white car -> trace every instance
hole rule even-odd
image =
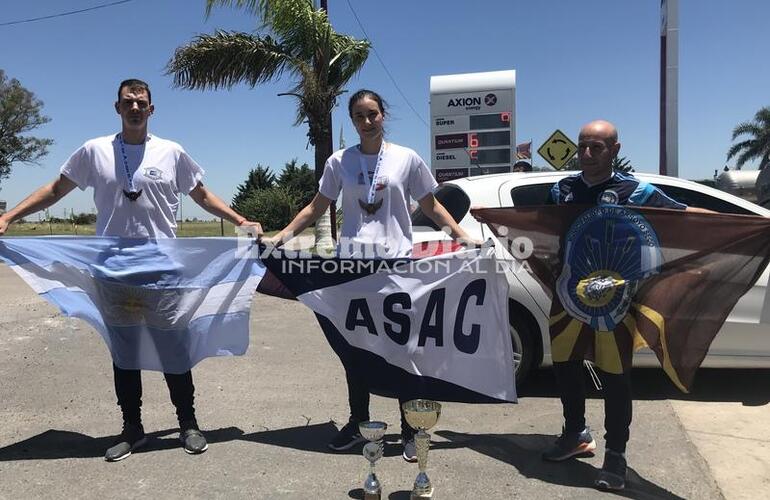
[[[436,196],[460,225],[473,237],[484,240],[493,237],[489,228],[475,220],[469,213],[470,206],[501,207],[543,205],[548,201],[551,188],[557,181],[576,172],[539,172],[496,174],[459,179],[441,184],[436,192]],[[739,300],[712,344],[702,366],[733,368],[770,368],[770,298],[766,292],[770,268],[766,268],[752,289]],[[509,300],[509,319],[517,376],[521,380],[534,368],[552,364],[548,331],[548,314],[551,301],[537,281],[520,266],[511,266],[512,272],[507,273],[510,285]],[[693,182],[677,178],[650,174],[634,173],[636,177],[655,185],[672,198],[688,205],[724,213],[745,214],[770,217],[770,210],[727,193]],[[448,239],[448,235],[441,231],[418,209],[412,215],[414,243]],[[645,349],[634,354],[634,366],[660,366],[652,350]],[[497,255],[511,262],[512,256],[502,249],[503,255]]]

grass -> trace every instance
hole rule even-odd
[[[61,235],[95,235],[95,225],[75,225],[68,223],[58,223],[51,224],[44,222],[37,223],[15,223],[11,225],[6,233],[7,236],[38,236]],[[177,233],[179,237],[235,236],[234,224],[225,221],[221,224],[217,221],[199,221],[197,222],[178,222]]]
[[[55,223],[40,222],[36,223],[12,223],[5,235],[10,236],[35,236],[68,235],[91,236],[95,235],[95,225],[75,225],[68,223]],[[233,224],[227,221],[207,221],[181,222],[177,221],[177,237],[214,237],[219,236],[232,237],[236,236],[235,228]],[[313,234],[313,228],[311,227],[302,232],[301,235]],[[265,236],[274,236],[278,231],[266,231]]]

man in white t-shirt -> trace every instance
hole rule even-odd
[[[204,171],[178,144],[147,133],[148,119],[154,112],[149,86],[141,80],[131,79],[120,83],[115,109],[121,118],[122,130],[117,134],[89,140],[70,157],[62,167],[59,178],[37,190],[11,210],[0,216],[0,237],[5,233],[10,223],[51,206],[77,187],[84,190],[90,186],[94,191],[94,201],[97,208],[96,235],[138,238],[175,238],[176,217],[181,195],[188,195],[199,205],[213,215],[224,218],[256,235],[262,232],[259,222],[251,222],[231,209],[218,197],[207,189],[201,181]],[[140,371],[123,369],[113,364],[116,394],[123,416],[123,431],[105,455],[106,461],[117,461],[128,457],[132,451],[146,442],[141,420],[141,402],[142,388]],[[180,439],[187,453],[196,454],[206,451],[207,443],[197,424],[194,408],[194,390],[191,371],[181,374],[164,374],[180,425]]]

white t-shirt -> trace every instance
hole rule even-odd
[[[131,190],[124,165],[120,142],[115,134],[90,140],[72,154],[59,171],[75,183],[82,190],[93,186],[97,214],[96,235],[101,236],[116,236],[138,238],[175,238],[176,218],[181,194],[189,194],[202,178],[204,171],[177,143],[154,136],[149,136],[143,145],[124,144],[135,191],[143,190],[135,202],[130,200],[122,192]]]
[[[363,158],[369,179],[372,179],[377,161],[377,155],[362,154],[357,146],[335,152],[326,162],[324,172],[319,184],[319,193],[335,201],[342,190],[342,202],[343,220],[338,251],[341,257],[366,257],[389,258],[410,256],[412,249],[412,232],[409,205],[410,197],[418,201],[434,190],[437,184],[428,167],[415,151],[392,143],[387,143],[378,175],[373,181],[377,187],[375,195],[375,203],[382,201],[382,206],[372,215],[367,214],[358,201],[367,202],[369,186],[363,175],[361,162]]]

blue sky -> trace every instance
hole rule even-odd
[[[535,149],[558,127],[574,139],[581,124],[597,117],[611,120],[619,127],[622,150],[638,171],[658,172],[659,0],[512,0],[462,1],[349,0],[376,49],[420,118],[410,109],[373,53],[349,89],[373,88],[390,102],[389,140],[411,147],[425,158],[430,158],[429,115],[429,78],[433,75],[513,69],[517,71],[516,107],[517,143],[532,139]],[[313,164],[312,150],[306,147],[306,127],[292,127],[296,107],[292,98],[276,96],[292,86],[287,79],[259,87],[203,92],[174,89],[163,68],[175,49],[199,34],[221,30],[256,31],[259,22],[240,10],[219,8],[206,20],[203,0],[134,0],[128,3],[76,15],[23,24],[0,26],[0,67],[43,100],[51,122],[35,132],[56,142],[39,166],[16,165],[11,177],[1,183],[0,198],[14,205],[39,185],[56,177],[60,166],[86,139],[119,131],[119,118],[112,107],[119,81],[132,76],[150,82],[156,111],[149,126],[152,133],[179,142],[208,171],[204,183],[227,201],[257,162],[279,171],[291,157]],[[680,177],[706,178],[724,166],[733,126],[752,117],[760,107],[770,105],[770,67],[765,60],[770,41],[770,2],[763,0],[680,0],[679,151]],[[92,7],[108,0],[44,0],[25,2],[4,0],[0,23]],[[330,16],[336,30],[359,37],[364,36],[346,0],[329,0]],[[75,191],[54,207],[53,215],[92,210],[91,193]],[[344,103],[334,114],[335,137],[342,124],[347,145],[357,142]],[[203,212],[191,202],[184,203],[184,217],[201,216]]]

